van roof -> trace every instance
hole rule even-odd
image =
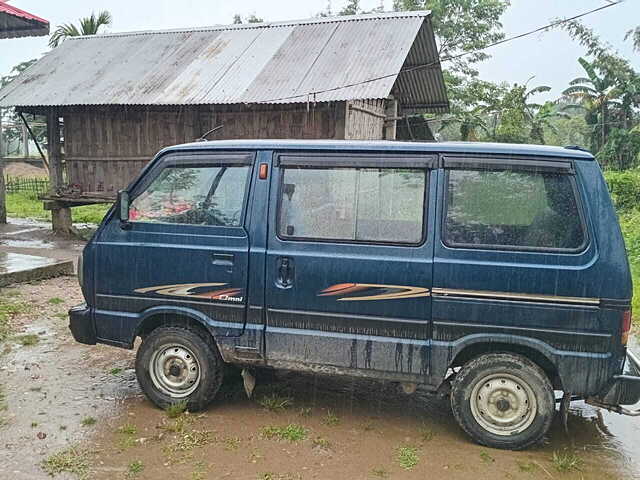
[[[574,147],[563,147],[540,145],[475,142],[418,142],[347,140],[277,140],[225,140],[203,141],[178,145],[166,148],[163,152],[172,150],[215,149],[260,149],[283,150],[304,150],[379,151],[441,153],[466,154],[486,154],[540,156],[565,159],[570,158],[585,160],[593,160],[594,156],[590,152]]]

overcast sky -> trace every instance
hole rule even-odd
[[[327,0],[241,0],[233,1],[211,0],[66,0],[62,1],[40,0],[11,0],[11,4],[49,20],[53,29],[61,23],[76,22],[79,17],[107,8],[113,15],[113,24],[109,30],[115,32],[189,27],[231,23],[234,14],[254,14],[268,21],[308,18],[327,7]],[[552,31],[537,34],[490,49],[491,59],[478,65],[483,79],[499,82],[522,83],[535,74],[531,84],[552,86],[549,98],[556,98],[571,79],[583,75],[576,59],[585,52],[562,31]],[[552,18],[572,16],[580,12],[605,4],[607,0],[514,0],[502,19],[507,37],[547,24]],[[632,50],[630,43],[623,41],[625,32],[640,24],[640,0],[626,0],[621,4],[585,17],[584,23],[595,29],[600,36],[611,44],[640,70],[640,54]],[[48,50],[46,37],[0,40],[0,75],[7,74],[15,64],[39,56]],[[362,6],[366,9],[378,6],[381,0],[362,0]],[[347,0],[332,0],[333,11],[339,10]],[[385,9],[391,10],[392,0],[384,0]]]

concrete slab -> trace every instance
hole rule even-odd
[[[16,283],[26,282],[51,278],[63,275],[74,275],[74,265],[72,260],[58,260],[53,258],[9,252],[0,252],[0,287],[2,287]]]

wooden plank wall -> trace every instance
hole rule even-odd
[[[384,138],[385,99],[377,100],[355,100],[347,102],[347,111],[345,133],[345,139],[360,139],[375,140]]]
[[[209,139],[293,138],[302,139],[337,139],[345,137],[344,124],[345,102],[337,102],[328,104],[262,105],[250,107],[236,106],[189,106],[167,108],[147,107],[92,107],[68,109],[62,112],[64,119],[64,155],[68,185],[78,185],[83,193],[114,194],[126,186],[162,147],[193,141],[215,126],[224,125],[222,129],[212,134]]]

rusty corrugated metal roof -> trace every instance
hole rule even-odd
[[[8,4],[5,0],[0,0],[0,39],[33,36],[45,36],[49,34],[50,28],[48,21],[18,8]]]
[[[408,105],[428,111],[446,111],[448,104],[428,11],[324,18],[289,22],[221,26],[184,30],[137,32],[71,38],[45,56],[0,92],[0,107],[18,106],[23,107],[92,105],[171,105],[316,102],[384,98],[393,93]],[[430,68],[400,74],[401,69],[419,64],[435,64]]]

